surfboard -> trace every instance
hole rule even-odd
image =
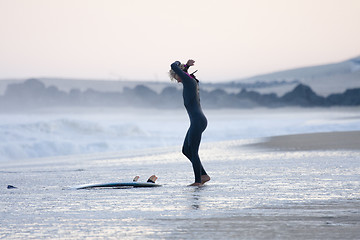
[[[80,185],[73,188],[77,189],[83,189],[102,188],[133,188],[156,187],[160,187],[163,185],[157,184],[155,182],[157,178],[155,175],[152,175],[148,180],[147,182],[138,182],[136,181],[140,178],[137,176],[133,179],[133,182],[122,182],[102,183],[88,184]]]
[[[132,187],[136,188],[145,187],[160,187],[161,185],[153,183],[149,183],[145,182],[141,183],[142,182],[115,182],[113,183],[105,183],[89,184],[81,185],[74,188],[78,189],[82,189],[97,188],[128,188]]]

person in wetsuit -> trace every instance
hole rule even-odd
[[[187,70],[191,66],[193,66],[195,61],[190,59],[185,65],[177,61],[171,64],[170,77],[175,79],[183,84],[183,93],[184,105],[186,109],[190,119],[190,126],[187,132],[182,149],[182,153],[190,160],[192,164],[195,177],[195,182],[189,186],[201,186],[206,182],[210,180],[210,178],[203,167],[201,162],[199,156],[198,152],[201,140],[202,133],[206,129],[207,125],[207,120],[203,112],[200,104],[199,91],[199,82],[193,74],[188,74]]]

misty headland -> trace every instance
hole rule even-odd
[[[215,83],[200,82],[200,92],[202,107],[210,109],[268,107],[272,108],[293,106],[310,107],[355,106],[360,106],[360,56],[343,62],[290,70],[258,76],[236,81]],[[19,111],[43,108],[94,107],[109,107],[120,108],[125,107],[167,109],[182,108],[182,91],[181,86],[174,83],[156,82],[88,81],[65,79],[41,79],[33,78],[20,81],[6,81],[2,83],[3,93],[0,97],[0,111]]]

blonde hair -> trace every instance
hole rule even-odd
[[[170,68],[168,75],[169,73],[170,80],[173,81],[174,81],[176,75],[175,71],[174,71],[171,69]],[[183,70],[185,69],[185,64],[180,64],[180,69]]]
[[[169,71],[169,76],[171,81],[174,81],[176,74],[171,68]]]

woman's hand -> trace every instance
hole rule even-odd
[[[189,59],[186,64],[186,65],[190,66],[189,67],[194,65],[195,61],[191,59]]]

